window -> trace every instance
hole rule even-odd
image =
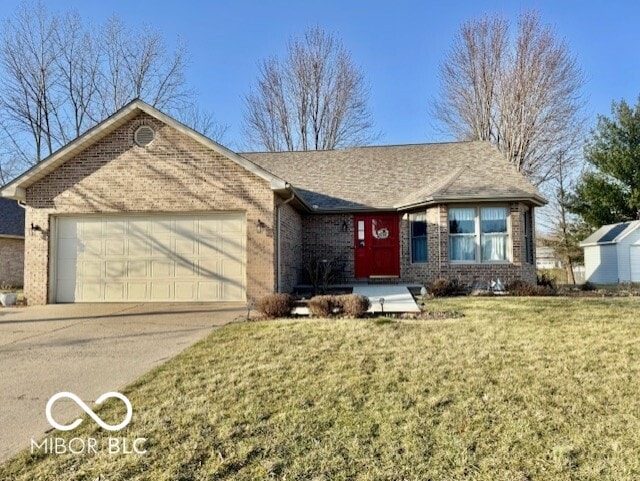
[[[426,263],[428,258],[427,235],[426,213],[416,213],[410,215],[411,252],[411,263]]]
[[[463,208],[449,208],[449,250],[450,260],[456,262],[504,262],[509,260],[509,243],[508,220],[509,213],[506,207],[467,207]]]
[[[449,210],[449,228],[450,236],[449,241],[450,259],[453,261],[474,261],[476,257],[475,232],[475,208],[453,208]]]
[[[481,235],[481,257],[482,261],[507,261],[507,255],[508,234],[507,225],[507,209],[503,207],[484,207],[480,209]]]

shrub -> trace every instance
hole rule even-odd
[[[345,295],[339,296],[338,301],[345,316],[355,318],[363,317],[371,305],[369,298],[356,294]]]
[[[267,318],[271,319],[290,316],[294,300],[292,295],[279,293],[281,294],[271,294],[259,299],[255,307],[260,312]]]
[[[556,294],[555,289],[542,285],[536,285],[528,283],[522,280],[515,280],[508,284],[506,287],[508,293],[513,296],[551,296]]]
[[[580,286],[580,290],[585,291],[593,291],[597,290],[597,288],[594,284],[589,281],[587,281]]]
[[[542,286],[550,289],[554,291],[557,289],[556,280],[548,274],[546,273],[540,273],[542,274],[537,274],[536,279],[536,283],[538,286]]]
[[[454,295],[457,289],[457,284],[453,280],[444,278],[440,278],[433,281],[429,284],[428,291],[431,294],[435,297],[445,297]]]
[[[317,317],[331,317],[334,313],[335,310],[341,307],[337,297],[332,295],[321,295],[319,296],[315,296],[310,299],[308,303],[308,306],[310,314]]]

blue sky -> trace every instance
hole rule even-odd
[[[449,140],[434,128],[429,118],[428,105],[438,90],[438,67],[461,23],[486,13],[500,12],[514,21],[522,10],[536,9],[546,23],[553,25],[557,33],[566,40],[584,71],[587,80],[584,90],[589,117],[609,113],[612,100],[626,99],[634,104],[640,93],[640,28],[640,2],[550,1],[460,1],[438,2],[416,1],[287,1],[153,1],[111,0],[107,3],[82,0],[48,0],[47,4],[51,11],[74,9],[97,26],[115,12],[131,26],[149,25],[161,31],[171,44],[179,37],[186,43],[190,58],[187,80],[196,90],[203,107],[214,112],[218,121],[230,125],[224,141],[232,148],[241,148],[242,98],[256,78],[258,61],[263,58],[283,51],[290,36],[302,33],[306,27],[317,24],[339,36],[365,74],[370,87],[370,106],[375,124],[383,132],[379,143],[394,144]],[[4,0],[0,6],[0,17],[5,18],[13,12],[20,1]]]

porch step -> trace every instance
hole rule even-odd
[[[371,306],[368,312],[381,313],[381,312],[390,313],[421,312],[420,310],[406,285],[355,285],[352,292],[370,298]],[[384,305],[380,304],[380,298],[384,298]]]

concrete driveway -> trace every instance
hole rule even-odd
[[[162,363],[204,337],[214,329],[242,316],[246,312],[243,304],[80,304],[19,308],[0,308],[0,462],[29,445],[31,438],[40,439],[50,427],[45,416],[45,406],[51,396],[61,391],[69,391],[76,394],[88,404],[107,391],[117,391],[153,367]],[[55,417],[58,422],[70,421],[83,411],[70,401],[60,406],[56,402]]]

